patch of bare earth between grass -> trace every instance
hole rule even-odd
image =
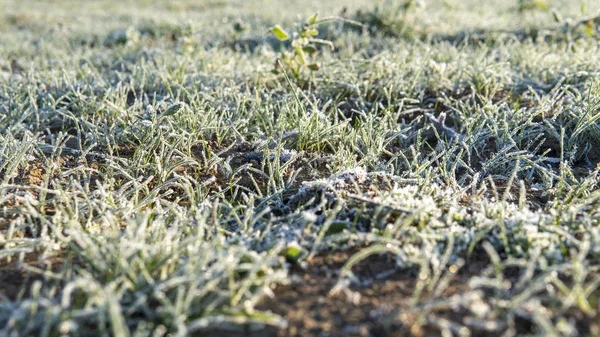
[[[245,330],[225,330],[211,331],[201,336],[223,336],[248,337],[263,336],[272,337],[295,336],[382,336],[390,337],[403,336],[444,336],[440,327],[447,326],[460,327],[469,314],[460,309],[444,308],[437,311],[435,317],[430,315],[428,322],[424,324],[418,308],[420,304],[410,306],[418,281],[418,272],[411,270],[402,270],[397,268],[395,258],[391,255],[382,254],[370,256],[351,269],[361,284],[353,284],[341,292],[335,291],[340,273],[348,259],[360,250],[355,249],[348,251],[338,251],[319,255],[311,259],[304,267],[296,266],[291,269],[291,284],[277,287],[274,291],[275,297],[263,300],[256,309],[268,311],[281,315],[288,323],[286,327],[280,329],[269,327],[262,329],[247,326]],[[491,264],[488,258],[472,258],[456,275],[441,295],[442,299],[461,296],[472,290],[468,282]],[[595,318],[573,313],[583,334],[592,335],[600,328]],[[532,322],[525,319],[517,319],[511,330],[519,336],[532,333]],[[490,336],[491,332],[482,327],[469,329],[464,326],[458,330],[460,336]]]
[[[265,299],[256,309],[271,311],[284,317],[289,324],[283,329],[270,328],[256,331],[211,331],[209,336],[227,335],[232,336],[266,336],[270,337],[295,336],[434,336],[440,333],[420,326],[414,321],[418,318],[413,314],[408,314],[412,294],[416,284],[415,272],[398,270],[393,255],[374,255],[369,257],[353,269],[354,274],[361,280],[361,285],[352,285],[347,290],[338,292],[333,291],[337,283],[340,272],[345,263],[358,250],[324,253],[312,259],[302,268],[298,266],[293,268],[290,285],[280,286],[275,289],[275,297]],[[469,275],[476,273],[476,267],[462,275],[443,293],[448,297],[458,293],[466,288]]]

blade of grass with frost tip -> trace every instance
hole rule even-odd
[[[114,336],[122,337],[126,337],[130,336],[129,329],[126,324],[119,302],[112,291],[105,291],[104,294],[109,308],[107,308],[111,326]]]

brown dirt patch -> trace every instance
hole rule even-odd
[[[288,326],[282,329],[268,328],[261,330],[252,329],[202,332],[202,336],[223,336],[247,337],[318,336],[384,336],[388,337],[405,336],[421,337],[442,335],[439,327],[435,326],[435,321],[461,324],[468,313],[460,309],[455,310],[449,308],[438,310],[435,317],[426,316],[434,320],[429,323],[419,322],[419,312],[410,306],[411,298],[415,289],[417,277],[414,272],[402,271],[396,267],[395,258],[390,255],[375,255],[367,258],[352,269],[362,285],[351,285],[348,292],[342,292],[332,295],[331,291],[335,286],[341,269],[345,263],[357,250],[344,252],[335,252],[318,256],[311,260],[305,268],[294,267],[291,272],[292,281],[290,285],[278,287],[275,291],[275,297],[264,300],[256,309],[273,312],[287,319]],[[482,256],[473,258],[457,273],[455,278],[441,295],[443,299],[463,294],[470,290],[467,280],[476,275],[480,275],[490,262]],[[594,335],[599,327],[594,317],[583,317],[581,312],[566,314],[576,321],[578,330],[585,336]],[[532,333],[534,328],[532,320],[516,318],[515,328],[518,335],[526,335]],[[470,336],[489,336],[492,332],[473,327],[465,332]],[[521,272],[513,270],[504,270],[505,277],[515,282]]]
[[[39,280],[39,277],[29,274],[21,270],[17,270],[16,268],[8,268],[0,267],[0,303],[7,299],[12,301],[17,299],[20,294],[26,295],[31,285],[35,280]]]
[[[276,289],[276,298],[264,301],[260,309],[270,310],[287,318],[289,324],[288,328],[277,332],[276,336],[367,336],[371,335],[386,336],[400,336],[400,327],[393,323],[393,316],[401,304],[409,300],[413,284],[412,277],[395,272],[384,280],[379,280],[377,276],[395,270],[395,262],[390,256],[382,255],[373,256],[362,262],[354,271],[362,281],[373,284],[362,287],[350,287],[350,292],[331,295],[330,292],[336,284],[341,267],[352,254],[347,252],[336,252],[331,254],[314,258],[305,270],[296,269],[292,273],[297,280],[293,284]]]
[[[351,270],[363,284],[350,286],[349,291],[332,294],[332,290],[336,285],[341,268],[357,250],[319,255],[312,259],[305,268],[295,267],[291,271],[292,284],[275,288],[275,297],[264,300],[256,309],[273,312],[282,316],[288,321],[288,326],[283,329],[267,328],[266,330],[238,332],[227,331],[227,336],[264,336],[271,337],[296,336],[438,336],[440,332],[415,324],[414,314],[402,315],[408,309],[416,282],[416,277],[413,272],[401,271],[396,267],[394,256],[388,255],[373,255],[360,263]],[[463,290],[466,286],[466,281],[453,284],[444,292],[444,296],[450,296]],[[202,336],[220,336],[224,333],[212,331]]]
[[[7,299],[13,301],[21,297],[28,296],[30,289],[30,287],[35,281],[44,279],[39,275],[28,272],[22,269],[17,261],[18,259],[15,255],[9,262],[6,258],[0,259],[0,303]],[[38,264],[39,254],[34,252],[25,255],[22,263],[31,264]]]

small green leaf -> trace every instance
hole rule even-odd
[[[318,13],[316,13],[310,18],[309,18],[307,22],[309,23],[307,24],[314,24],[316,22],[318,15]]]
[[[312,63],[312,64],[307,65],[308,68],[313,71],[317,71],[320,70],[320,64],[316,63]]]
[[[301,259],[306,255],[306,253],[302,247],[301,247],[297,244],[293,243],[289,245],[279,254],[286,258],[287,261],[292,262],[297,262]]]
[[[337,234],[343,232],[347,227],[347,225],[345,223],[341,222],[335,222],[331,224],[327,231],[325,235],[327,236]]]
[[[313,54],[317,52],[317,50],[314,46],[310,45],[306,45],[308,46],[304,46],[303,49],[304,52],[309,54]]]
[[[185,104],[181,102],[178,102],[168,107],[165,111],[161,116],[161,118],[170,116],[174,115],[182,110]]]
[[[246,255],[241,256],[239,260],[240,263],[250,263],[254,262],[254,258],[249,255],[246,254]]]
[[[281,41],[284,41],[289,39],[290,38],[289,34],[282,29],[279,25],[277,25],[273,27],[268,31],[275,35],[275,37]]]
[[[595,35],[593,23],[592,21],[587,21],[585,27],[586,32],[589,36],[593,36]]]
[[[296,48],[296,53],[299,58],[301,64],[304,65],[306,64],[306,58],[304,53],[302,47],[298,46]]]
[[[542,0],[535,0],[534,2],[536,7],[539,9],[543,10],[547,10],[548,8],[549,7],[547,2]]]
[[[555,22],[560,23],[564,22],[563,21],[563,19],[560,13],[555,9],[553,9],[552,12],[553,17],[555,21]]]
[[[520,0],[519,3],[519,10],[522,11],[537,9],[542,10],[546,10],[549,8],[548,3],[544,0]]]

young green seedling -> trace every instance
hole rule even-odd
[[[318,27],[323,24],[331,22],[344,22],[356,25],[360,25],[360,23],[347,19],[336,17],[330,17],[318,20],[318,14],[315,14],[304,23],[298,26],[296,31],[291,34],[287,33],[281,26],[276,25],[269,30],[279,41],[283,42],[291,40],[291,50],[284,46],[279,59],[275,63],[274,73],[280,74],[280,64],[283,64],[285,70],[290,72],[297,81],[301,81],[306,70],[313,71],[317,71],[321,68],[321,64],[315,60],[319,47],[324,46],[329,48],[333,51],[335,47],[332,41],[324,39],[316,38],[319,34]]]

